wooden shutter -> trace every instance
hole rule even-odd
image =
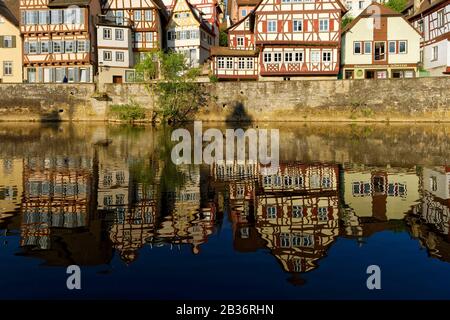
[[[16,48],[17,44],[16,43],[16,36],[12,36],[12,48]]]
[[[303,31],[306,32],[308,31],[308,21],[307,20],[303,20]]]
[[[283,32],[283,21],[281,20],[277,20],[277,32],[279,33]]]
[[[0,48],[3,48],[4,44],[4,36],[0,36]]]
[[[318,19],[314,19],[313,22],[313,30],[314,32],[318,32],[319,30],[319,21]]]
[[[28,42],[24,42],[24,54],[29,54],[29,44]]]
[[[329,29],[330,33],[332,31],[334,31],[334,19],[330,19],[329,22]]]

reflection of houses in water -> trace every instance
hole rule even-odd
[[[386,169],[360,170],[353,169],[346,169],[344,173],[344,195],[345,205],[342,216],[345,234],[348,235],[361,236],[367,232],[372,233],[368,230],[372,228],[378,229],[373,223],[377,223],[392,220],[399,220],[403,219],[405,215],[417,202],[420,197],[418,190],[419,184],[419,178],[415,171],[409,171],[401,172],[395,169]],[[386,227],[383,223],[379,230]],[[366,225],[362,227],[367,221],[371,226]]]
[[[22,205],[22,233],[21,246],[33,245],[45,250],[50,248],[50,228],[73,228],[86,227],[88,223],[88,209],[90,200],[92,175],[91,170],[92,164],[90,159],[79,157],[55,157],[53,158],[28,158],[24,160],[23,178],[24,188],[24,195]]]
[[[114,248],[118,251],[121,259],[128,263],[132,262],[138,258],[138,250],[144,246],[154,235],[156,221],[158,202],[158,185],[157,180],[158,176],[155,177],[155,181],[139,182],[140,177],[132,176],[129,164],[125,162],[111,161],[106,157],[100,161],[99,169],[98,209],[105,214],[110,226],[109,229],[109,236]],[[146,170],[158,170],[149,166]],[[142,172],[138,172],[135,174],[142,174]]]
[[[4,159],[0,161],[1,166],[0,169],[0,224],[7,218],[11,217],[18,208],[20,207],[23,189],[23,159]]]
[[[427,248],[430,255],[442,260],[450,261],[450,237],[449,233],[450,225],[450,166],[441,166],[443,167],[424,168],[422,172],[422,195],[421,202],[414,207],[411,214],[407,218],[407,222],[410,228],[410,231],[413,237],[418,239],[423,247]]]
[[[161,195],[167,198],[167,201],[173,204],[168,215],[164,217],[157,234],[157,241],[160,241],[178,245],[183,244],[191,244],[193,253],[196,254],[200,252],[200,245],[206,242],[209,235],[213,233],[216,219],[217,207],[214,203],[209,203],[206,207],[202,208],[202,203],[201,198],[202,192],[201,188],[207,187],[207,185],[201,185],[201,175],[200,166],[189,166],[181,165],[176,167],[179,172],[183,174],[184,178],[181,186],[176,186],[174,191]]]
[[[269,249],[282,265],[285,271],[296,273],[306,272],[315,269],[317,260],[324,256],[329,246],[335,239],[339,232],[339,222],[338,218],[339,202],[338,188],[339,184],[339,167],[335,165],[325,165],[286,164],[280,166],[280,171],[276,174],[271,176],[270,180],[263,176],[261,177],[262,185],[261,192],[256,197],[256,228]]]

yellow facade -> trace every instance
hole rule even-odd
[[[0,83],[22,83],[22,77],[23,64],[22,60],[22,41],[19,27],[14,24],[0,14]]]

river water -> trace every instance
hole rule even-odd
[[[91,124],[52,124],[2,123],[0,127],[0,273],[1,299],[286,299],[423,299],[450,298],[450,241],[449,237],[450,193],[450,125],[438,124],[305,124],[263,123],[248,125],[242,129],[280,129],[280,166],[276,173],[266,176],[256,164],[175,165],[171,160],[171,128],[154,128],[147,126]],[[77,264],[81,269],[81,290],[68,290],[66,267]],[[367,268],[372,265],[380,267],[381,290],[369,290]],[[218,125],[221,131],[241,125]]]

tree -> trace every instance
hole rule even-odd
[[[160,77],[156,82],[149,85],[149,89],[155,96],[157,101],[156,116],[165,122],[172,123],[188,120],[191,114],[197,110],[202,100],[202,96],[199,85],[194,81],[200,73],[199,68],[192,68],[188,65],[185,56],[182,54],[171,51],[167,53],[161,52],[154,54],[147,54],[141,62],[137,65],[136,70],[147,75],[154,75],[159,73]]]
[[[219,45],[222,46],[227,47],[228,45],[228,35],[225,30],[221,29],[223,30],[220,30],[219,39]]]
[[[407,3],[407,0],[388,0],[385,5],[393,10],[401,13],[405,8]]]
[[[342,29],[344,28],[350,23],[354,20],[354,18],[350,16],[347,16],[343,18],[342,21]]]

